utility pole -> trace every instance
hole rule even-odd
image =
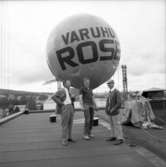
[[[122,67],[122,71],[123,85],[123,94],[125,99],[127,99],[128,93],[128,88],[127,75],[127,66],[125,65],[120,66]]]

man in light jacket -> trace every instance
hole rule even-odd
[[[54,96],[52,98],[56,103],[57,105],[56,112],[61,115],[61,119],[62,133],[62,145],[67,146],[68,144],[68,142],[75,142],[72,138],[72,128],[73,124],[74,110],[72,103],[70,92],[71,82],[68,80],[67,80],[63,82],[64,88],[62,88],[56,92]]]
[[[110,80],[107,82],[108,88],[109,86],[110,91],[108,95],[106,103],[106,107],[105,111],[108,116],[109,116],[110,122],[111,134],[110,138],[106,139],[106,141],[115,141],[114,145],[118,145],[123,143],[124,141],[122,128],[120,120],[120,115],[121,99],[120,92],[116,89],[114,87],[114,80]]]

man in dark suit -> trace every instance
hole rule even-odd
[[[94,109],[96,109],[96,104],[93,96],[93,92],[91,88],[90,87],[90,80],[88,78],[84,78],[83,81],[83,86],[80,90],[80,98],[81,106],[84,112],[85,121],[84,126],[84,134],[83,138],[86,140],[91,140],[89,139],[94,138],[94,135],[92,133],[93,121],[94,113]]]
[[[108,116],[109,116],[110,122],[111,134],[110,138],[107,139],[107,141],[115,141],[114,145],[118,145],[123,143],[124,141],[122,128],[120,120],[120,115],[121,99],[120,92],[116,89],[114,87],[114,82],[113,80],[109,80],[107,83],[108,87],[109,87],[110,91],[108,95],[106,103],[106,107],[105,111]]]
[[[56,92],[54,96],[52,98],[56,103],[57,105],[56,110],[57,114],[60,114],[61,116],[62,134],[62,145],[66,146],[67,144],[68,146],[68,142],[75,142],[72,138],[72,128],[73,124],[74,110],[70,93],[70,90],[71,84],[69,80],[67,80],[63,82],[64,88],[62,88]]]

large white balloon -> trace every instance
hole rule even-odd
[[[91,89],[96,88],[110,78],[114,73],[119,63],[120,57],[120,47],[119,42],[115,33],[111,27],[107,22],[100,18],[95,16],[85,14],[83,15],[78,15],[70,17],[65,20],[58,25],[49,36],[47,47],[47,61],[50,69],[54,76],[59,80],[64,80],[69,79],[74,87],[79,88],[81,87],[83,82],[83,78],[89,78],[91,82]]]

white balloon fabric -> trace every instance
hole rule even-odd
[[[74,87],[79,88],[83,85],[83,78],[89,78],[90,80],[91,88],[93,89],[97,87],[109,79],[114,73],[119,63],[120,57],[120,47],[118,39],[115,33],[111,27],[107,22],[100,18],[92,15],[83,14],[70,17],[65,20],[58,25],[52,32],[49,37],[47,47],[47,62],[50,69],[54,76],[59,80],[65,80],[69,79]]]

